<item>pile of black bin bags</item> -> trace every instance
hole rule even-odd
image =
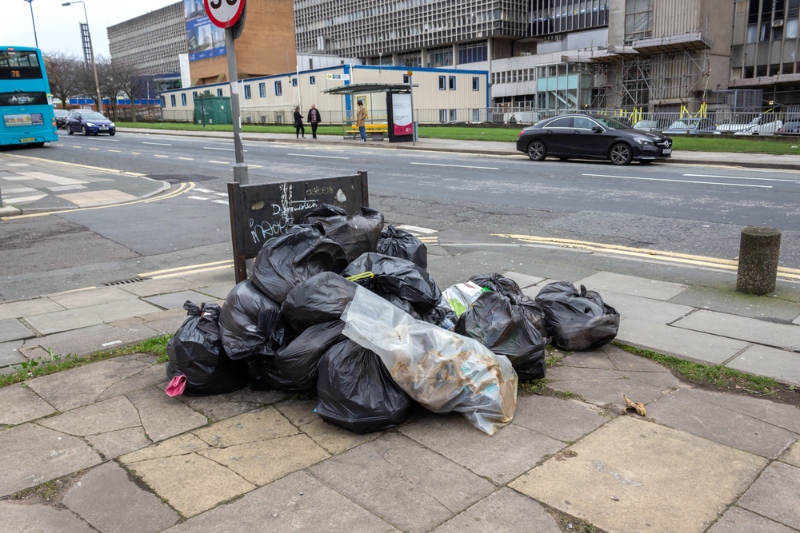
[[[597,293],[562,282],[545,286],[535,300],[525,295],[514,281],[497,273],[473,276],[467,285],[478,290],[455,311],[427,271],[427,249],[415,236],[390,226],[383,230],[383,214],[367,208],[351,218],[341,208],[322,204],[285,234],[265,242],[254,263],[252,278],[236,285],[221,308],[212,304],[199,308],[188,301],[184,307],[190,315],[168,344],[168,377],[185,381],[184,395],[223,394],[250,385],[252,390],[317,391],[318,401],[316,411],[323,419],[360,434],[388,429],[408,420],[414,402],[394,381],[379,356],[342,335],[345,323],[339,319],[360,284],[416,318],[478,340],[496,354],[509,358],[520,380],[545,378],[545,346],[549,342],[568,351],[595,348],[615,338],[620,317]]]

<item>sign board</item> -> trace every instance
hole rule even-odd
[[[327,75],[327,79],[329,80],[340,81],[349,81],[350,77],[349,74],[335,73],[328,73]]]
[[[225,29],[234,26],[241,16],[244,9],[245,0],[204,0],[204,4],[206,13],[211,22],[217,27]]]
[[[412,121],[411,94],[393,94],[391,99],[392,105],[393,129],[393,136],[399,136],[411,135],[413,131]]]
[[[350,176],[266,184],[244,185],[234,182],[228,182],[228,192],[235,270],[237,283],[247,279],[246,260],[255,257],[265,242],[286,232],[294,225],[299,223],[308,212],[323,203],[342,207],[350,216],[359,213],[361,206],[368,206],[368,172],[363,172]]]
[[[188,58],[190,62],[226,55],[225,38],[225,30],[212,24],[204,9],[203,0],[183,0],[184,4],[185,21],[188,49]]]

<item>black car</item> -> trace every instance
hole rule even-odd
[[[62,128],[66,129],[66,122],[69,115],[69,111],[62,109],[54,109],[54,112],[57,128],[61,129]]]
[[[534,161],[540,161],[550,156],[565,160],[572,158],[610,159],[613,164],[624,165],[634,160],[645,164],[655,160],[670,158],[672,147],[672,140],[662,135],[633,129],[613,119],[604,116],[581,114],[566,114],[542,121],[535,125],[524,129],[520,132],[516,145],[517,150],[525,153]]]

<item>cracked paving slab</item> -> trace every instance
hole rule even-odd
[[[16,384],[0,389],[0,426],[5,425],[16,425],[47,416],[55,412],[54,408],[36,394],[21,384]]]
[[[157,442],[206,425],[208,421],[205,416],[191,409],[181,402],[169,397],[159,387],[151,387],[127,394],[127,398],[131,401],[138,411],[143,426],[147,435],[152,441]]]
[[[130,401],[123,396],[104,401],[75,409],[56,416],[38,422],[42,426],[76,436],[88,436],[141,426],[138,411]]]

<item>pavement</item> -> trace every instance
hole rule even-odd
[[[792,170],[800,170],[800,146],[797,155],[784,155],[718,152],[674,151],[668,162],[679,164],[715,165]],[[515,143],[509,142],[471,141],[423,138],[414,144],[408,143],[389,143],[388,140],[376,141],[369,139],[364,146],[377,148],[470,153],[486,155],[527,157],[516,150]],[[248,133],[242,133],[242,139],[248,141],[277,142],[293,142],[306,145],[313,143],[328,145],[356,144],[357,140],[329,135],[319,135],[317,139],[312,139],[310,135],[303,139],[297,139],[293,133]],[[198,131],[183,131],[142,128],[119,128],[117,131],[131,133],[145,133],[155,135],[176,135],[211,138],[232,139],[232,133],[226,132]]]
[[[314,413],[315,401],[277,391],[249,391],[209,397],[166,397],[164,364],[145,354],[126,355],[0,388],[0,531],[206,532],[213,531],[373,531],[708,532],[800,531],[800,408],[768,399],[700,390],[651,361],[609,345],[594,351],[568,354],[547,372],[549,395],[520,395],[514,420],[491,438],[471,427],[461,415],[435,415],[419,409],[408,423],[389,431],[360,436],[324,422]],[[498,271],[512,278],[532,297],[561,270],[566,279],[599,291],[623,316],[616,342],[771,377],[790,385],[800,384],[800,304],[771,297],[746,297],[726,307],[685,305],[688,285],[600,271],[573,274],[568,265],[551,264],[536,275],[522,251],[451,247],[443,236],[427,233],[430,272],[443,288],[477,272]],[[200,272],[187,269],[154,274],[151,279],[0,303],[0,370],[8,372],[21,362],[72,353],[82,355],[174,332],[184,318],[183,301],[220,302],[234,285],[233,268],[226,264]],[[623,394],[647,407],[646,417],[624,412]]]

